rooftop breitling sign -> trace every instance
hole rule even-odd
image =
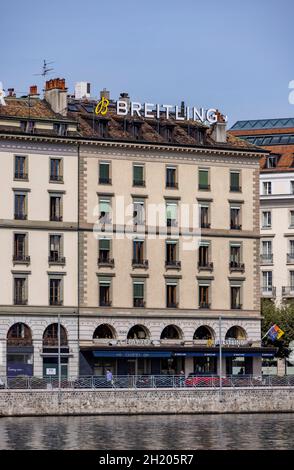
[[[185,107],[183,111],[182,107],[164,104],[162,105],[157,104],[147,103],[142,104],[138,102],[127,101],[123,100],[118,100],[116,103],[116,114],[122,116],[129,114],[133,117],[149,118],[158,119],[163,116],[167,120],[171,118],[171,117],[177,121],[182,121],[186,120],[199,121],[203,123],[207,122],[211,124],[217,121],[217,110],[213,108],[208,109],[192,107]],[[95,114],[103,116],[107,115],[108,111],[109,101],[106,97],[102,97],[95,107]],[[225,116],[225,121],[228,119]]]

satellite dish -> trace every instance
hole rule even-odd
[[[288,344],[288,348],[291,350],[294,350],[294,340],[290,341],[289,346]]]
[[[294,365],[294,350],[292,350],[287,359],[290,363],[292,365]]]

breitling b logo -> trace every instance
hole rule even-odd
[[[109,100],[107,98],[103,97],[102,97],[100,101],[97,104],[95,110],[95,114],[100,115],[98,114],[102,115],[102,116],[107,114],[109,104]]]

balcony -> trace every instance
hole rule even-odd
[[[181,261],[173,260],[166,260],[165,263],[165,268],[168,269],[179,269],[177,270],[181,269]]]
[[[99,177],[99,184],[107,184],[111,185],[112,183],[112,182],[111,178],[107,177]]]
[[[260,257],[260,263],[263,264],[273,264],[273,255],[272,253],[270,254],[261,254]]]
[[[24,298],[21,298],[18,297],[14,298],[14,305],[26,305],[28,304],[28,300]]]
[[[213,271],[213,262],[198,262],[198,270],[200,271],[204,270],[209,271]]]
[[[63,305],[63,301],[62,300],[52,299],[51,297],[49,304],[50,302],[50,306],[61,306]]]
[[[133,306],[137,308],[143,308],[145,307],[145,303],[144,299],[140,298],[134,298],[133,301]]]
[[[288,253],[287,256],[287,264],[294,264],[294,253]]]
[[[136,187],[145,187],[145,180],[133,180],[133,186]]]
[[[242,225],[241,224],[231,223],[230,225],[230,229],[233,230],[240,230],[242,229]]]
[[[51,214],[50,217],[50,221],[58,222],[62,222],[63,218],[63,217],[59,215]]]
[[[261,288],[261,297],[266,298],[275,298],[276,296],[276,287],[270,286],[265,286]]]
[[[240,272],[244,273],[245,269],[245,265],[246,264],[235,261],[231,261],[229,264],[230,273],[231,272]]]
[[[142,268],[147,269],[149,267],[149,263],[148,260],[139,258],[136,258],[132,259],[132,267],[135,268]]]
[[[200,227],[206,229],[210,229],[211,226],[212,225],[208,222],[201,221]]]
[[[178,183],[175,181],[166,181],[166,188],[168,189],[172,188],[170,189],[178,189]]]
[[[14,179],[19,180],[28,180],[28,174],[25,172],[15,172],[14,177]]]
[[[61,175],[51,174],[50,177],[50,182],[63,182],[63,176]]]
[[[98,263],[97,261],[98,266],[110,267],[114,267],[114,260],[113,258],[103,257],[98,257]]]
[[[48,259],[48,263],[51,264],[61,265],[65,265],[66,261],[66,258],[58,254],[51,254],[53,255],[49,255]]]
[[[167,308],[178,308],[178,302],[167,302]]]
[[[282,296],[286,298],[294,298],[294,285],[292,286],[283,286],[282,289]]]
[[[99,306],[104,307],[111,307],[112,303],[110,300],[105,300],[101,299],[99,303]]]
[[[199,190],[203,190],[210,191],[210,185],[206,184],[199,184],[198,187]]]
[[[30,264],[30,256],[22,254],[14,254],[13,257],[13,263],[16,264]]]
[[[19,213],[15,213],[14,215],[14,219],[17,220],[27,220],[27,214],[18,212]]]
[[[199,302],[199,309],[210,309],[211,304],[208,302]]]
[[[230,192],[242,192],[241,186],[230,186]]]

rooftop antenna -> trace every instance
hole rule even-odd
[[[43,61],[42,72],[38,74],[33,74],[39,76],[43,76],[43,77],[47,76],[49,72],[53,71],[54,69],[55,68],[51,67],[48,66],[54,63],[53,61],[49,62],[48,62],[44,59]]]

